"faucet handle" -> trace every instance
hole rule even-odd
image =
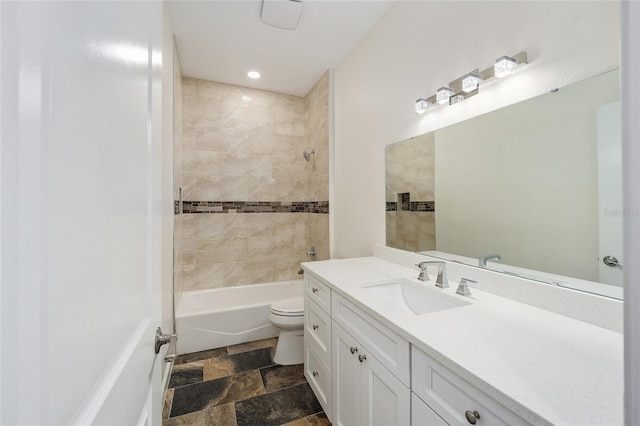
[[[459,285],[456,291],[456,293],[464,296],[471,296],[471,293],[468,286],[468,283],[476,283],[478,282],[467,278],[461,278]]]
[[[418,280],[425,281],[430,281],[427,271],[427,264],[424,262],[420,262],[422,263],[416,264],[414,265],[420,267],[420,273],[418,277]]]

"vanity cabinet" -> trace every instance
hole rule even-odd
[[[340,296],[333,293],[332,300],[333,323],[332,328],[332,389],[333,425],[410,425],[409,352],[408,342]]]
[[[320,280],[308,274],[305,278],[304,315],[304,374],[328,418],[332,419],[331,392],[331,353],[331,288]]]
[[[410,390],[372,355],[371,351],[343,329],[339,324],[333,322],[333,344],[334,350],[332,380],[333,414],[332,423],[336,425],[410,425]]]
[[[498,403],[417,348],[412,347],[412,395],[414,403],[412,409],[413,424],[420,425],[424,424],[465,426],[471,424],[497,426],[501,425],[510,426],[529,424],[526,421]],[[424,422],[423,417],[432,421]],[[436,414],[438,418],[432,417]]]

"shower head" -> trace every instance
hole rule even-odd
[[[304,159],[308,162],[310,161],[311,157],[311,156],[315,154],[315,149],[312,149],[311,152],[304,151],[303,153]]]

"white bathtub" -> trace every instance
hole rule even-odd
[[[288,281],[195,291],[185,291],[178,295],[176,307],[176,330],[178,334],[177,349],[178,355],[205,350],[277,336],[280,330],[273,326],[269,319],[270,305],[277,300],[304,295],[303,280]]]

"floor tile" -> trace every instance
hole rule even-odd
[[[178,365],[192,362],[196,361],[200,361],[211,358],[214,358],[227,355],[227,347],[223,347],[219,348],[186,354],[177,356],[174,365]]]
[[[231,355],[254,350],[264,348],[269,348],[277,346],[277,337],[272,337],[274,338],[270,338],[231,346],[228,347],[228,354]]]
[[[201,410],[212,406],[224,404],[264,394],[264,388],[261,377],[257,369],[250,371],[218,379],[175,388],[171,413],[171,417],[175,417]]]
[[[293,421],[289,422],[282,425],[283,426],[309,426],[309,424],[306,419],[307,418],[303,418]]]
[[[203,381],[203,375],[204,361],[199,361],[178,365],[174,365],[169,384],[169,388],[173,388],[201,382]]]
[[[255,350],[217,358],[205,361],[204,362],[203,376],[206,377],[205,380],[210,380],[230,375],[275,365],[270,348],[264,348]]]
[[[302,384],[245,400],[236,402],[236,417],[238,426],[251,426],[255,425],[268,426],[272,426],[279,425],[317,413],[321,412],[322,408],[316,398],[308,384]]]
[[[320,412],[322,413],[315,414],[306,418],[307,421],[310,426],[331,426],[331,424],[329,420],[324,412]]]
[[[214,425],[219,426],[236,426],[235,408],[233,403],[229,403],[227,404],[209,407],[203,410],[171,418],[163,421],[162,426],[210,426]]]
[[[304,373],[304,365],[301,364],[285,366],[277,365],[261,369],[260,371],[265,388],[266,393],[272,392],[281,389],[302,384],[307,383]]]

